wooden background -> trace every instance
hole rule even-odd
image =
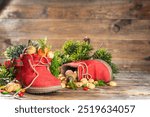
[[[113,56],[113,61],[118,65],[121,70],[136,71],[146,71],[150,72],[150,0],[13,0],[3,11],[0,16],[0,44],[1,50],[13,44],[26,43],[28,39],[35,39],[42,38],[47,36],[49,40],[49,43],[53,46],[53,50],[60,48],[65,41],[71,39],[78,40],[82,40],[86,36],[91,37],[91,42],[94,46],[95,50],[99,48],[101,44],[111,52]]]

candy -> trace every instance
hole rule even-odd
[[[21,89],[21,92],[25,92],[25,89]]]
[[[107,84],[110,86],[117,86],[117,83],[113,81],[111,81]]]
[[[89,79],[89,81],[88,79],[89,83],[94,83],[94,79]]]
[[[67,70],[65,73],[66,76],[69,76],[74,73],[73,72],[72,70]]]
[[[65,88],[66,86],[66,84],[65,83],[61,83],[62,88]]]
[[[95,87],[95,85],[91,83],[88,83],[87,86],[89,89],[94,89]]]
[[[63,76],[63,77],[58,78],[61,80],[61,81],[66,79],[66,77]]]
[[[7,84],[5,88],[6,91],[8,92],[12,92],[17,90],[21,88],[21,85],[18,83],[11,82]]]
[[[90,88],[87,87],[83,87],[83,90],[86,91]]]
[[[87,84],[88,82],[89,81],[85,78],[82,78],[81,81],[83,84]]]
[[[81,87],[82,87],[83,83],[81,82],[75,82],[75,83],[78,88]]]
[[[23,97],[24,96],[24,92],[19,92],[18,95],[19,97]]]
[[[60,79],[65,76],[63,74],[59,74],[58,77],[58,79]]]
[[[98,85],[98,81],[94,81],[94,85]]]

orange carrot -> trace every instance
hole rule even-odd
[[[46,54],[49,52],[49,48],[45,47],[47,48],[44,48],[45,55]]]
[[[44,48],[44,52],[42,48],[41,47],[38,51],[38,55],[42,56],[40,57],[45,57],[47,54],[49,50],[48,48]]]

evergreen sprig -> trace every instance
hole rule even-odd
[[[55,55],[52,61],[50,68],[52,74],[56,76],[58,76],[60,72],[59,69],[59,67],[63,64],[74,61],[82,60],[86,60],[91,58],[90,53],[92,49],[93,49],[91,45],[86,42],[74,41],[66,41],[63,46],[61,50],[56,51],[54,55]]]
[[[62,65],[62,58],[60,56],[60,52],[58,51],[57,50],[54,54],[54,58],[53,58],[51,63],[50,68],[51,73],[55,76],[58,76],[60,73],[59,67]]]
[[[109,53],[106,49],[102,48],[100,48],[100,49],[95,52],[94,51],[93,58],[94,59],[99,59],[103,60],[109,64],[112,69],[113,74],[114,73],[118,73],[118,69],[116,65],[113,63],[112,62],[112,57],[111,53]]]
[[[84,42],[76,41],[68,41],[64,43],[62,51],[64,54],[64,55],[68,55],[69,56],[69,60],[71,61],[86,60],[91,58],[90,53],[93,48],[91,45],[86,42],[82,41]]]
[[[20,57],[20,56],[23,52],[26,46],[24,45],[19,45],[15,46],[12,46],[8,47],[4,53],[4,54],[6,57],[6,58],[10,59],[14,59]]]
[[[1,66],[0,67],[0,86],[4,85],[8,82],[12,81],[13,80],[15,76],[14,71],[15,73],[15,68],[14,67],[6,68],[7,67],[3,65]]]

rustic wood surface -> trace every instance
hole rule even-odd
[[[52,44],[53,50],[60,49],[64,42],[65,41],[70,39],[75,40],[82,40],[86,36],[91,37],[91,42],[94,47],[94,49],[98,49],[101,45],[106,48],[111,52],[113,57],[113,61],[118,65],[120,70],[137,71],[146,71],[150,72],[150,8],[150,0],[24,0],[13,0],[3,11],[0,15],[0,43],[1,51],[7,47],[14,44],[22,44],[27,43],[27,39],[38,39],[47,36],[49,40],[49,44]],[[0,62],[4,61],[2,55]]]
[[[2,16],[2,17],[15,19],[13,18],[28,19],[43,19],[47,18],[54,19],[150,19],[150,8],[149,10],[150,5],[150,1],[148,0],[74,0],[60,0],[62,1],[56,0],[28,0],[24,1],[20,0],[13,0],[12,3],[7,9]]]
[[[138,72],[127,72],[123,71],[116,75],[116,79],[114,80],[118,83],[117,87],[113,87],[107,86],[99,87],[95,89],[87,91],[83,91],[82,89],[75,90],[67,89],[63,89],[57,92],[53,93],[38,95],[28,94],[26,93],[23,99],[24,100],[64,100],[112,100],[121,99],[125,100],[132,99],[134,100],[139,99],[150,99],[150,73]],[[0,94],[0,99],[14,99],[13,97],[9,95],[5,95],[5,96]]]

